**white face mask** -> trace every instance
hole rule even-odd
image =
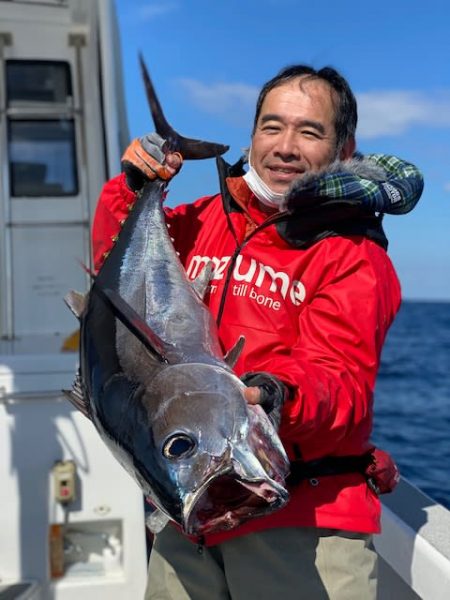
[[[251,148],[249,151],[248,160],[249,170],[243,177],[248,186],[261,203],[271,208],[275,208],[280,210],[285,199],[285,194],[274,192],[260,177],[254,168],[251,163]]]

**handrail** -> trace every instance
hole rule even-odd
[[[4,387],[0,387],[0,403],[5,404],[15,404],[21,402],[56,400],[65,400],[65,396],[63,390],[53,390],[34,392],[6,392]]]

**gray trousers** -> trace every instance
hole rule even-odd
[[[156,536],[150,559],[148,581],[145,600],[293,600],[297,599],[316,600],[376,600],[376,584],[377,556],[372,544],[372,536],[352,532],[311,528],[287,528],[271,529],[232,539],[213,547],[199,547],[185,538],[173,526],[169,525]]]

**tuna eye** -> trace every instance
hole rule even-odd
[[[173,459],[185,458],[191,455],[195,449],[196,445],[195,441],[190,437],[188,435],[179,433],[174,435],[168,439],[165,443],[163,447],[163,453],[166,458]]]

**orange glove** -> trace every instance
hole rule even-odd
[[[126,176],[127,185],[131,190],[136,191],[140,190],[146,182],[159,178],[168,181],[180,170],[183,160],[181,155],[177,152],[170,153],[165,151],[166,141],[156,133],[152,133],[141,138],[134,139],[127,148],[122,157],[122,169]]]

